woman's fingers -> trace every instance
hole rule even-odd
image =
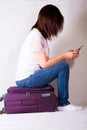
[[[71,53],[73,53],[72,58],[77,58],[79,53],[79,51],[77,50],[75,50]]]
[[[65,55],[67,59],[70,58],[68,59],[73,59],[77,57],[79,53],[79,51],[77,50],[70,50],[66,52]]]

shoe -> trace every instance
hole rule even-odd
[[[58,106],[57,109],[59,111],[78,111],[84,109],[82,107],[73,105],[71,104],[64,106]]]

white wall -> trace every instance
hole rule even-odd
[[[73,103],[78,104],[87,105],[87,101],[86,97],[87,93],[87,75],[86,77],[87,69],[86,70],[87,62],[87,51],[86,53],[87,47],[87,1],[85,0],[35,0],[0,0],[0,87],[0,94],[3,94],[9,86],[15,85],[15,76],[17,61],[18,56],[20,48],[28,32],[31,27],[36,21],[38,13],[41,7],[49,3],[55,4],[55,5],[59,7],[65,18],[65,23],[63,32],[59,35],[59,37],[50,43],[49,43],[51,51],[51,56],[56,56],[70,49],[75,49],[79,47],[80,45],[84,44],[84,46],[80,53],[79,57],[74,61],[69,61],[70,65],[70,80],[69,84],[70,92],[70,99]],[[55,85],[55,82],[52,83]]]

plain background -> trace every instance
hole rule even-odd
[[[59,55],[68,50],[76,49],[83,44],[84,46],[81,50],[79,56],[76,60],[68,61],[70,65],[70,78],[69,83],[70,97],[70,101],[75,104],[83,105],[87,105],[87,0],[0,0],[0,95],[6,92],[6,91],[9,86],[14,86],[15,84],[15,76],[17,64],[17,61],[21,45],[22,45],[24,40],[33,24],[36,22],[37,16],[39,11],[44,5],[49,4],[53,4],[57,6],[61,11],[64,16],[65,20],[63,32],[62,33],[58,35],[58,37],[53,39],[53,41],[49,42],[50,51],[50,55],[53,57]],[[53,84],[56,89],[56,81],[55,81],[51,84]]]

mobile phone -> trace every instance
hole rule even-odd
[[[79,51],[80,51],[83,46],[82,44],[78,49],[75,49]]]

